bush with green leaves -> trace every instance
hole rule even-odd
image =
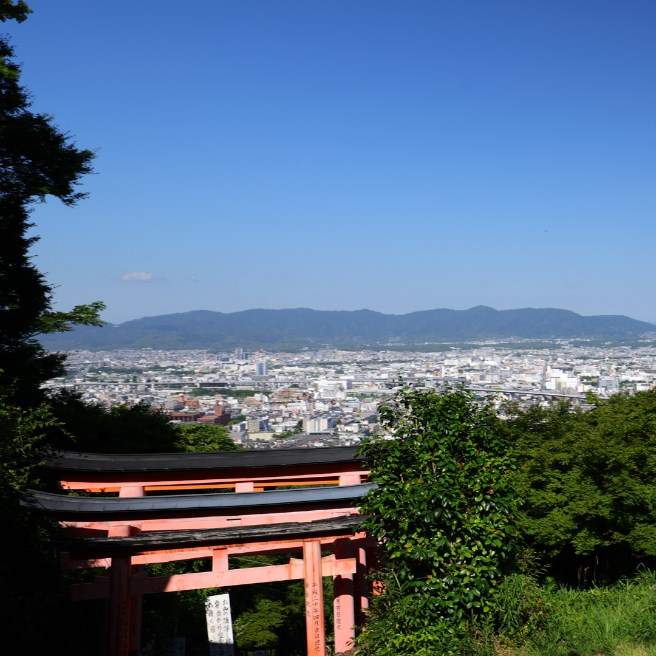
[[[463,640],[469,639],[493,608],[493,594],[512,546],[515,493],[510,481],[513,464],[508,447],[507,435],[489,404],[477,402],[470,393],[460,389],[444,391],[405,388],[380,409],[381,422],[390,434],[375,437],[365,442],[362,452],[371,470],[371,479],[378,486],[366,496],[361,506],[364,515],[363,528],[379,542],[380,569],[373,574],[381,582],[383,593],[374,599],[365,628],[358,642],[361,653],[372,656],[463,653]]]

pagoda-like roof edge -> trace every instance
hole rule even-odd
[[[304,522],[293,522],[277,524],[250,526],[243,526],[215,529],[158,531],[146,532],[131,536],[111,537],[86,537],[57,540],[54,545],[62,551],[80,553],[92,551],[96,557],[108,557],[117,552],[162,551],[177,549],[248,544],[263,542],[315,539],[326,537],[346,537],[354,534],[363,520],[363,516],[355,515]]]
[[[50,470],[76,472],[122,472],[126,473],[141,472],[158,472],[232,469],[246,469],[334,464],[358,462],[364,460],[358,453],[359,447],[337,447],[253,450],[198,453],[185,453],[109,454],[62,451],[52,453],[43,463],[43,467]]]

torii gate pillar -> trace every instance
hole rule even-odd
[[[323,588],[321,554],[321,542],[314,540],[303,540],[304,581],[305,585],[307,656],[326,656],[325,625],[323,603]]]
[[[353,574],[335,576],[333,581],[334,597],[334,620],[335,654],[339,654],[347,651],[353,647],[355,635],[354,626],[355,622],[354,578]],[[348,538],[335,541],[334,549],[337,558],[349,558],[352,554],[351,542]]]
[[[130,615],[130,595],[131,561],[130,554],[112,556],[111,579],[109,637],[108,643],[109,647],[109,656],[128,656],[130,651]]]

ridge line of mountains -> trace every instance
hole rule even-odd
[[[41,340],[45,347],[54,350],[107,350],[124,348],[189,349],[207,349],[230,350],[238,347],[289,350],[330,346],[348,348],[375,348],[383,346],[409,346],[445,342],[460,342],[493,339],[619,339],[636,338],[656,331],[656,325],[620,315],[583,316],[568,310],[527,308],[510,310],[497,310],[483,305],[464,310],[436,309],[399,315],[385,314],[369,310],[345,311],[322,311],[303,308],[291,309],[256,309],[227,313],[203,310],[141,318],[114,325],[108,324],[102,327],[79,327],[69,332],[42,336]]]

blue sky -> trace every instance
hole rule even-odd
[[[169,0],[30,0],[34,13],[25,23],[0,25],[11,36],[36,110],[46,112],[83,147],[96,150],[95,174],[83,180],[89,198],[71,209],[52,202],[35,207],[35,262],[54,286],[57,308],[102,299],[110,322],[197,309],[229,312],[252,308],[370,309],[395,314],[441,307],[463,309],[481,304],[497,308],[558,307],[585,314],[621,314],[656,322],[654,299],[656,224],[656,5],[652,0],[204,0],[190,3]]]

